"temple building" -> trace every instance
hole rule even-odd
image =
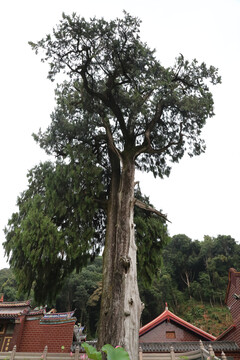
[[[74,312],[60,313],[46,313],[46,309],[32,309],[30,305],[30,301],[4,302],[2,297],[0,300],[0,352],[11,351],[15,344],[18,352],[42,352],[47,344],[49,352],[70,352],[73,338],[73,331],[76,320],[73,316]]]
[[[139,339],[140,343],[149,342],[167,342],[198,341],[200,340],[205,341],[215,341],[216,337],[200,329],[177,316],[175,314],[168,310],[167,303],[166,305],[165,311],[152,321],[147,324],[140,329],[139,335]]]
[[[193,351],[198,349],[200,340],[207,351],[211,345],[215,355],[220,357],[223,351],[229,360],[240,360],[240,349],[234,338],[227,341],[223,338],[219,339],[212,335],[186,321],[177,316],[169,310],[166,303],[166,307],[163,313],[140,329],[139,334],[139,344],[144,354],[149,353],[153,354],[168,353],[173,349],[175,353],[181,353]]]

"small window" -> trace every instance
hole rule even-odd
[[[175,339],[176,337],[175,331],[167,331],[166,334],[166,338],[169,339]]]

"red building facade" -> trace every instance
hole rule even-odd
[[[14,302],[6,302],[0,301],[0,352],[11,351],[15,344],[18,352],[42,352],[47,344],[49,352],[70,352],[73,338],[73,329],[75,324],[76,318],[72,317],[73,313],[64,313],[46,314],[45,309],[36,310],[32,310],[30,306],[30,301]]]
[[[236,342],[240,348],[240,272],[238,272],[233,268],[229,269],[228,284],[225,300],[226,304],[230,310],[233,320],[233,324],[220,335],[218,336],[217,340],[232,341]]]

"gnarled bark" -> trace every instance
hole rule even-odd
[[[120,345],[124,347],[129,353],[131,360],[138,359],[138,342],[141,311],[141,304],[137,282],[136,252],[137,250],[135,242],[133,217],[134,207],[134,160],[124,159],[121,170],[119,166],[113,170],[110,195],[108,207],[108,217],[106,239],[103,260],[103,287],[101,309],[101,314],[98,337],[98,344],[99,348],[106,343],[110,343],[114,346]]]

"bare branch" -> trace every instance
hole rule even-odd
[[[170,222],[171,224],[171,221],[167,219],[167,216],[161,213],[161,212],[150,206],[135,198],[135,205],[139,207],[140,208],[153,213],[161,217],[166,221]]]

